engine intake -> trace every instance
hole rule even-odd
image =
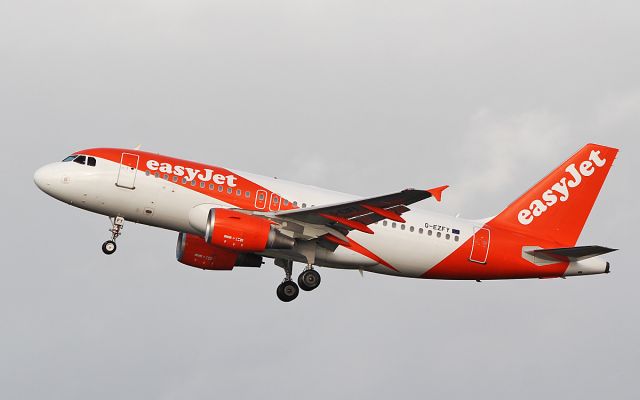
[[[205,241],[215,246],[239,252],[259,252],[269,249],[290,249],[294,247],[295,241],[294,239],[283,234],[274,227],[271,221],[257,216],[246,214],[231,210],[214,208],[209,211],[206,225],[205,236]]]

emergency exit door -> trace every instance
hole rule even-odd
[[[488,253],[490,246],[490,230],[486,228],[474,227],[474,233],[471,253],[469,259],[470,261],[482,264],[486,263],[488,257]]]
[[[117,186],[130,189],[135,189],[135,181],[138,167],[139,157],[138,155],[129,153],[122,153],[120,166],[116,184]]]

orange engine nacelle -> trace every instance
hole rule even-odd
[[[176,255],[177,260],[183,264],[198,268],[209,270],[232,270],[234,266],[255,267],[260,267],[262,263],[262,257],[251,253],[238,253],[225,249],[214,246],[204,241],[204,239],[196,235],[184,233],[180,233],[178,239]]]
[[[205,238],[206,242],[215,246],[238,252],[259,252],[269,249],[290,249],[294,247],[295,240],[283,234],[275,228],[269,220],[252,215],[244,214],[236,211],[224,209],[210,209],[206,225]]]

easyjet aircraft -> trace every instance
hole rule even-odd
[[[285,278],[276,291],[281,301],[291,301],[298,296],[299,288],[309,291],[319,287],[320,276],[313,266],[349,269],[413,278],[470,280],[546,278],[609,273],[609,264],[599,256],[614,250],[599,246],[576,246],[577,240],[617,154],[617,149],[589,143],[495,217],[479,220],[467,220],[410,208],[412,204],[430,198],[440,201],[445,186],[426,190],[408,189],[385,195],[365,198],[281,180],[136,150],[101,148],[79,151],[61,161],[37,169],[34,179],[37,186],[52,197],[74,206],[110,217],[112,237],[101,246],[105,254],[113,254],[125,220],[178,231],[177,260],[183,264],[207,270],[230,270],[236,267],[261,267],[264,257],[275,259],[275,264],[284,269]],[[306,264],[296,283],[292,279],[292,262]]]

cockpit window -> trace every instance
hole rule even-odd
[[[87,164],[88,166],[95,167],[96,165],[96,159],[93,157],[88,157]]]
[[[80,164],[84,165],[86,160],[86,156],[82,155],[78,156],[73,160],[73,161]]]
[[[69,162],[74,160],[77,156],[76,155],[73,155],[69,156],[62,160],[62,162]]]

